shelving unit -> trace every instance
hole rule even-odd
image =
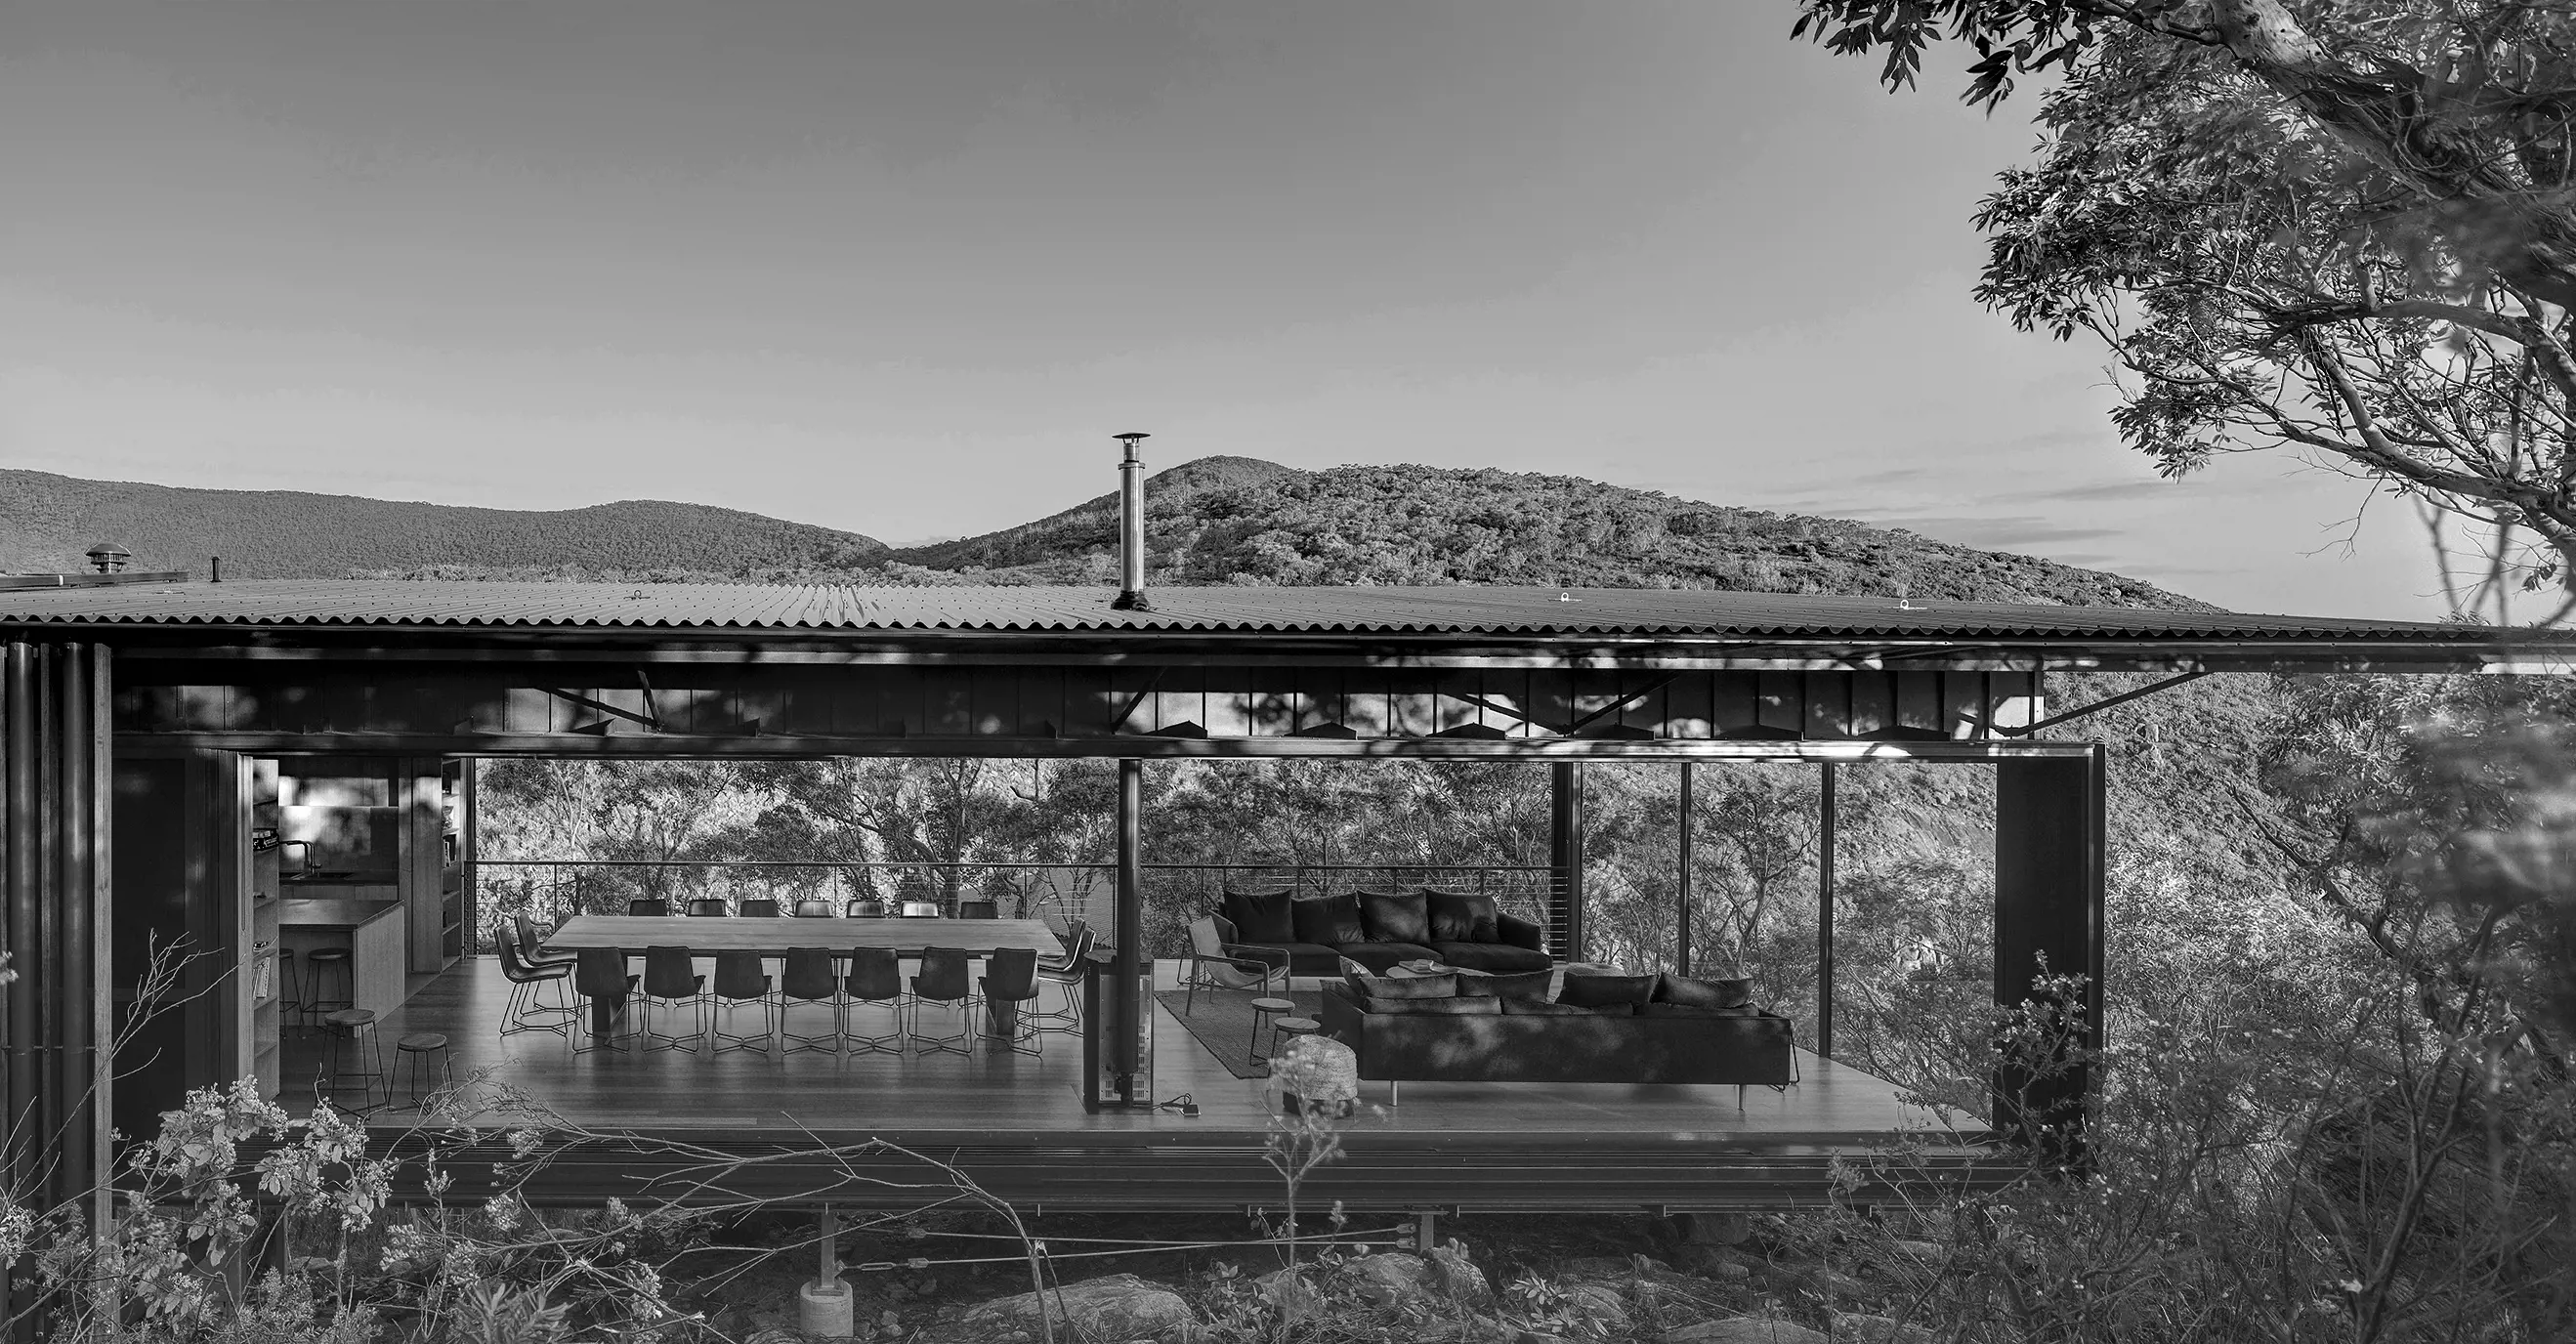
[[[472,855],[470,851],[472,800],[472,761],[452,758],[441,763],[440,906],[440,943],[443,960],[450,965],[463,956],[472,940],[468,924]]]

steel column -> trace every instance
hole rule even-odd
[[[1838,766],[1829,761],[1822,765],[1820,796],[1817,1021],[1816,1053],[1831,1058],[1834,1030],[1834,929],[1836,884],[1835,857],[1838,829]]]
[[[1144,957],[1141,833],[1142,761],[1130,758],[1119,761],[1118,832],[1115,931],[1109,1070],[1115,1075],[1122,1102],[1151,1101],[1134,1095],[1135,1078],[1144,1062],[1138,1057],[1139,1029],[1145,1009],[1140,981],[1147,963]]]
[[[2037,998],[2032,985],[2043,958],[2049,973],[2082,975],[2086,984],[2073,1005],[2084,1013],[2079,1046],[2097,1048],[2102,1043],[2098,1008],[2102,1001],[2107,755],[2097,744],[2086,758],[2012,759],[1997,764],[1994,991],[1998,1004],[2012,1006]],[[1996,1122],[2006,1128],[2081,1118],[2077,1107],[2090,1087],[2089,1071],[2079,1065],[2053,1078],[2035,1079],[2008,1071],[1997,1078]],[[2058,1155],[2071,1162],[2080,1154],[2071,1149]]]
[[[1685,760],[1680,766],[1678,817],[1678,861],[1676,911],[1676,973],[1685,976],[1691,973],[1693,825],[1695,798],[1695,763]],[[1826,766],[1829,776],[1832,766]]]

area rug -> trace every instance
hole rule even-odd
[[[1193,1012],[1184,1012],[1190,997],[1182,990],[1159,990],[1155,997],[1204,1049],[1239,1079],[1267,1078],[1267,1062],[1247,1062],[1254,1022],[1253,1000],[1264,995],[1254,991],[1198,991]],[[1305,991],[1269,996],[1287,998],[1299,1005],[1294,1015],[1313,1018],[1320,1012],[1321,993]],[[1267,1044],[1269,1018],[1263,1018],[1263,1035]]]

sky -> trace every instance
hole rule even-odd
[[[1008,527],[1112,488],[1118,431],[1145,430],[1150,465],[1232,453],[1304,467],[1394,462],[1575,474],[1720,504],[1852,518],[2123,573],[2238,610],[2431,619],[2442,612],[2423,536],[2403,504],[2276,454],[2237,455],[2175,483],[2117,441],[2103,351],[2019,333],[1970,298],[1983,248],[1968,219],[1995,172],[2031,153],[2028,97],[1991,118],[1956,102],[1962,56],[1936,49],[1921,92],[1887,95],[1870,64],[1790,41],[1786,0],[989,2],[253,4],[12,0],[0,28],[0,464],[99,478],[540,509],[660,497],[750,510],[906,542]]]

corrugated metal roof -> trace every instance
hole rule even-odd
[[[1228,632],[1933,639],[2371,639],[2458,645],[2491,642],[2505,632],[2475,626],[2230,613],[1686,590],[1489,587],[1166,587],[1151,592],[1151,612],[1116,611],[1105,589],[1058,587],[906,587],[273,580],[0,592],[0,624],[216,625],[250,627],[437,626],[475,628],[761,631]]]

